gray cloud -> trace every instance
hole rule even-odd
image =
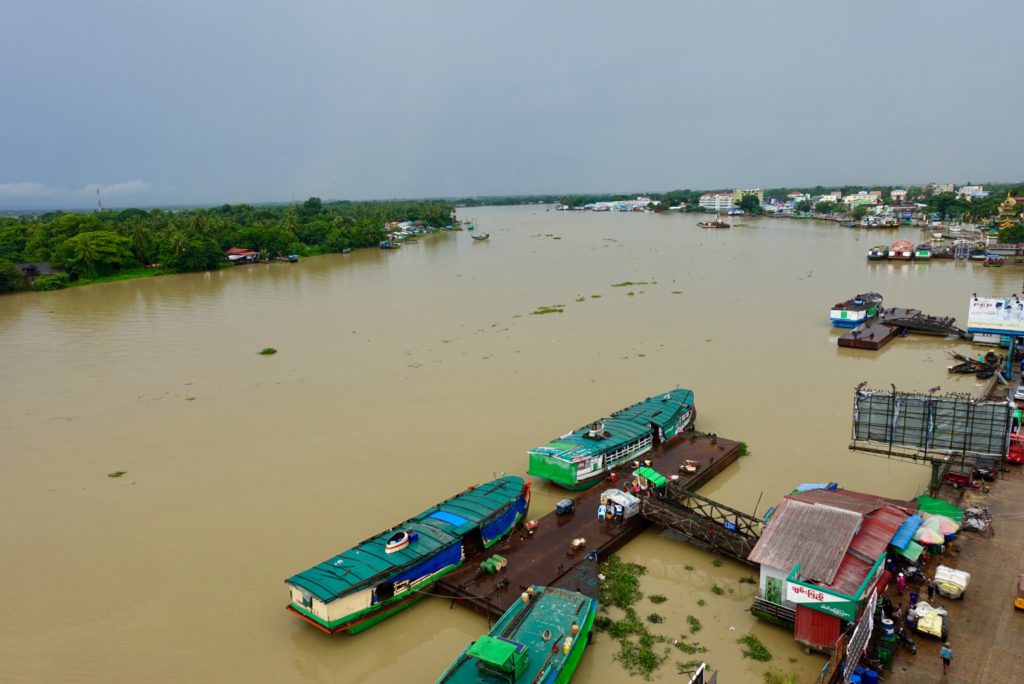
[[[1011,67],[1020,63],[1017,25],[999,18],[1019,14],[1011,0],[981,0],[967,9],[952,0],[913,3],[866,0],[853,6],[804,0],[714,3],[521,0],[513,3],[454,0],[431,3],[403,0],[369,3],[178,0],[173,3],[52,0],[8,0],[4,10],[5,39],[0,44],[4,100],[0,114],[0,207],[11,205],[12,197],[30,195],[57,204],[77,199],[74,192],[99,178],[143,178],[151,185],[123,198],[139,204],[384,197],[658,189],[857,182],[898,183],[1019,179],[1024,130],[1015,120],[1024,96],[1012,82]],[[44,188],[22,187],[31,178]]]

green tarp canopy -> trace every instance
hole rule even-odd
[[[952,504],[942,500],[926,496],[920,496],[916,500],[919,505],[919,511],[923,513],[943,515],[952,519],[958,523],[962,523],[963,515],[963,510]]]
[[[634,471],[633,470],[633,475],[645,478],[655,487],[660,487],[666,484],[667,478],[651,468],[645,467],[641,467]]]
[[[897,553],[912,562],[916,562],[925,548],[920,544],[911,540],[908,543],[905,549],[896,549]]]
[[[513,657],[517,649],[517,645],[511,642],[498,639],[484,634],[468,649],[467,655],[471,656],[492,666],[511,672],[514,668]]]

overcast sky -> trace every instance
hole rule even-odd
[[[863,183],[975,182],[1024,179],[1019,162],[1024,143],[1020,5],[1008,0],[863,0],[851,2],[733,0],[729,2],[550,0],[489,1],[215,0],[0,0],[0,208],[89,206],[100,186],[107,206],[304,200],[308,196],[342,199]]]

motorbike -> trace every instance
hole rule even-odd
[[[917,655],[917,647],[916,643],[903,627],[901,624],[897,629],[896,633],[898,642],[912,654]]]

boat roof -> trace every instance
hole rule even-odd
[[[364,588],[397,569],[421,561],[457,541],[465,534],[513,502],[522,493],[524,479],[516,476],[505,476],[463,491],[457,495],[428,509],[411,519],[363,542],[287,579],[286,582],[307,591],[320,600],[328,602],[355,589]],[[402,549],[391,553],[385,551],[386,543],[398,531],[416,532],[419,539]]]
[[[555,440],[530,450],[531,454],[541,454],[570,462],[590,455],[614,449],[632,440],[650,433],[652,422],[666,428],[679,413],[693,407],[694,397],[692,390],[677,388],[644,400],[584,426]],[[610,437],[598,440],[587,436],[595,422],[601,423]]]
[[[561,645],[565,638],[572,635],[572,626],[574,622],[582,628],[587,618],[587,614],[594,599],[579,593],[556,587],[533,586],[535,597],[528,603],[518,600],[498,621],[489,633],[469,646],[437,682],[453,684],[467,682],[488,684],[509,681],[479,668],[477,661],[503,663],[515,653],[525,648],[528,652],[526,671],[515,681],[533,682],[543,667],[549,663],[558,666],[565,655]],[[553,645],[559,646],[556,650],[552,650]]]

